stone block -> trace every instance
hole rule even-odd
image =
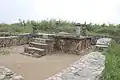
[[[44,55],[45,54],[45,50],[43,49],[36,48],[32,47],[25,47],[24,50],[25,53],[28,53],[34,55],[35,54]]]
[[[48,45],[48,44],[37,43],[33,42],[29,42],[29,46],[32,47],[43,49],[46,49]]]

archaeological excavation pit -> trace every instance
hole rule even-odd
[[[0,39],[1,43],[0,46],[2,47],[6,47],[6,49],[10,49],[10,54],[5,56],[0,56],[0,65],[4,66],[11,69],[12,70],[18,74],[22,75],[24,78],[24,80],[43,80],[53,75],[58,72],[67,67],[72,63],[78,60],[79,60],[82,55],[86,54],[84,51],[88,50],[91,46],[91,38],[89,37],[83,37],[77,38],[72,35],[64,35],[46,34],[39,33],[35,36],[37,37],[32,37],[32,34],[20,34],[19,36],[5,37],[1,37]],[[11,48],[8,48],[9,47]]]

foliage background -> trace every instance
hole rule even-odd
[[[74,33],[75,31],[75,22],[66,21],[62,20],[57,20],[53,19],[49,20],[36,21],[30,20],[32,21],[28,20],[27,21],[23,20],[23,21],[19,19],[19,22],[18,23],[10,24],[3,24],[5,23],[0,24],[0,32],[4,33],[2,32],[4,32],[10,35],[12,34],[25,33],[31,33],[33,31],[32,28],[32,27],[36,27],[34,26],[35,24],[37,28],[37,32],[43,32],[50,33],[54,32],[56,33],[61,32],[65,32]],[[99,35],[114,36],[120,36],[120,24],[115,25],[113,24],[107,24],[109,25],[103,24],[94,24],[92,23],[86,24],[86,21],[84,24],[87,26],[85,27],[87,35]]]

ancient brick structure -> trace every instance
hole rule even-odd
[[[12,36],[4,37],[0,37],[0,47],[7,47],[19,45],[23,45],[28,43],[30,40],[31,42],[32,36],[29,35],[31,34],[20,34],[17,36]]]
[[[82,37],[78,38],[71,36],[55,36],[54,39],[55,37],[54,51],[62,51],[66,53],[70,53],[74,54],[72,53],[76,54],[80,54],[81,51],[86,49],[90,47],[91,47],[91,38],[89,37]]]
[[[0,38],[0,47],[8,47],[12,46],[21,45],[28,44],[28,47],[25,47],[24,51],[30,55],[38,56],[54,53],[58,51],[61,51],[65,53],[80,54],[80,52],[90,47],[91,45],[91,37],[79,37],[79,38],[74,36],[72,33],[72,35],[68,34],[64,35],[48,34],[38,33],[36,34],[36,38],[33,37],[32,34],[26,33],[28,34],[20,34],[17,36],[1,37]]]

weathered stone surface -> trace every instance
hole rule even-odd
[[[16,76],[14,76],[13,75],[12,80],[24,80],[22,76],[20,75]]]
[[[1,80],[5,79],[5,75],[4,74],[0,74],[0,80]]]
[[[110,38],[101,38],[99,39],[98,39],[95,46],[96,50],[101,51],[103,51],[106,47],[107,49],[112,39]]]
[[[42,37],[40,38],[44,38],[44,36],[46,36],[50,39],[45,39],[45,40],[44,42],[42,41],[44,43],[48,44],[49,45],[46,49],[46,53],[52,53],[58,51],[62,51],[66,53],[70,53],[74,54],[72,53],[77,54],[82,54],[80,53],[83,49],[84,50],[90,47],[91,45],[91,38],[87,37],[83,37],[77,38],[72,35],[67,35],[69,34],[65,35],[61,35],[63,36],[57,35],[56,37],[56,34],[49,34],[41,33],[37,33],[36,35],[38,39],[41,35]],[[25,34],[20,34],[17,36],[1,37],[0,38],[0,47],[7,47],[19,45],[27,44],[31,41],[33,41],[34,43],[33,36],[34,35],[27,33]]]
[[[15,74],[13,71],[3,66],[0,66],[0,80],[24,80],[22,76],[20,75]]]
[[[105,67],[104,62],[105,64],[105,57],[106,56],[102,55],[102,53],[98,52],[92,52],[84,56],[77,61],[72,64],[71,64],[69,68],[63,70],[57,74],[56,74],[51,77],[47,79],[44,80],[60,80],[58,79],[62,80],[99,80],[100,76],[101,76],[102,72],[103,71]],[[58,77],[60,78],[57,79],[57,77]]]
[[[54,51],[62,51],[66,53],[70,53],[74,54],[72,53],[76,54],[80,54],[80,51],[84,50],[90,47],[91,47],[91,38],[83,38],[79,39],[68,37],[62,37],[58,38],[60,37],[55,37],[55,41],[54,48],[53,47]]]
[[[46,39],[38,38],[33,38],[33,42],[40,43],[46,43]]]
[[[4,37],[0,37],[0,47],[8,47],[13,46],[26,44],[30,41],[32,40],[31,36],[27,35],[29,34],[23,34],[25,35],[12,36]]]
[[[48,44],[39,43],[33,42],[29,42],[29,46],[32,47],[38,48],[41,49],[46,49],[48,46]]]
[[[0,37],[0,47],[7,47],[19,45],[28,44],[31,40],[32,42],[33,35],[29,33],[24,33],[26,34],[20,34],[16,36],[12,36]],[[44,36],[48,36],[48,38],[52,38],[52,36],[56,35],[54,34],[47,34],[43,33],[39,33],[35,35],[37,36],[35,37],[40,37],[41,35],[43,39]]]
[[[54,42],[54,40],[53,39],[49,39],[39,38],[33,38],[33,42],[39,43],[43,43],[50,44]]]
[[[96,44],[104,45],[108,45],[112,39],[110,38],[101,38],[97,40]]]
[[[55,34],[51,34],[41,33],[37,33],[37,36],[40,38],[50,38],[48,39],[53,38],[53,36],[57,35]]]
[[[43,55],[45,54],[45,50],[43,49],[41,49],[33,47],[25,47],[24,50],[25,53],[28,53],[34,55],[36,54]]]
[[[29,44],[30,47],[33,47],[41,49],[45,49],[45,53],[48,54],[52,52],[53,50],[53,44],[48,43],[50,44],[43,43],[45,44],[41,43],[31,42]]]
[[[44,39],[44,38],[33,38],[33,42],[38,43],[38,44],[47,44],[46,46],[42,47],[41,48],[45,49],[45,51],[48,54],[53,52],[53,46],[54,46],[54,39]],[[39,48],[40,48],[40,47]]]

